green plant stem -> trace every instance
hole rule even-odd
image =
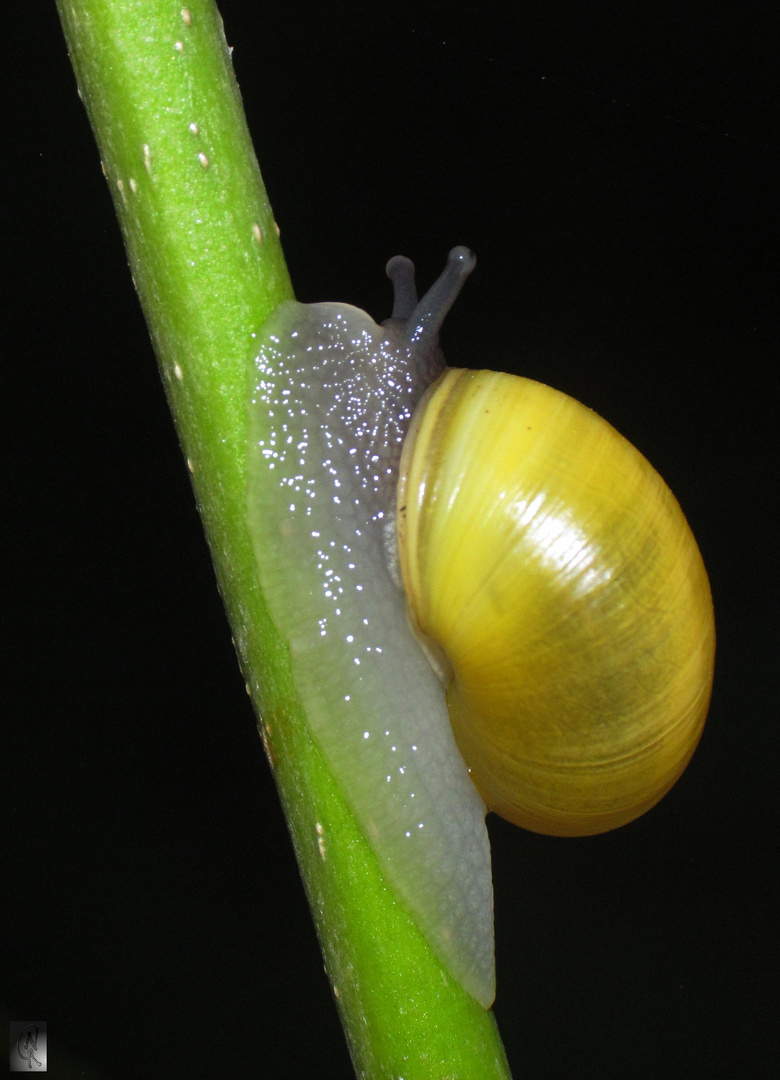
[[[309,733],[290,675],[288,651],[270,623],[258,585],[255,559],[245,521],[245,487],[247,366],[253,354],[252,336],[271,309],[293,293],[245,121],[218,10],[207,0],[97,0],[57,0],[81,95],[88,111],[125,240],[132,273],[154,343],[164,383],[197,498],[243,670],[259,717],[260,729],[281,797],[358,1076],[432,1080],[448,1078],[487,1080],[509,1076],[494,1018],[448,977],[408,915],[387,890],[372,851],[357,826]]]

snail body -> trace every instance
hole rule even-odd
[[[494,998],[492,886],[485,808],[453,739],[444,689],[410,627],[393,550],[398,466],[404,437],[419,397],[445,367],[437,343],[437,324],[454,297],[465,264],[455,259],[428,297],[438,319],[418,311],[408,273],[398,279],[393,321],[381,328],[366,313],[347,305],[283,303],[263,325],[253,366],[249,407],[248,524],[257,554],[260,581],[274,624],[289,645],[292,672],[312,733],[375,853],[386,882],[407,908],[448,971],[486,1007]]]
[[[698,742],[709,699],[714,641],[711,598],[698,547],[672,494],[644,458],[601,418],[565,395],[525,378],[446,369],[438,344],[438,328],[475,261],[465,248],[455,248],[441,277],[418,304],[411,263],[398,257],[387,265],[395,290],[393,317],[381,328],[361,310],[340,304],[282,304],[263,325],[253,366],[249,411],[248,526],[256,548],[260,581],[275,625],[290,647],[292,669],[311,730],[375,853],[385,877],[449,972],[486,1007],[495,990],[490,855],[484,820],[487,807],[537,831],[569,835],[598,832],[630,820],[654,804],[677,779]]]

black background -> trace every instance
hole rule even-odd
[[[270,5],[225,0],[220,4],[251,128],[299,298],[346,300],[384,318],[390,302],[383,263],[399,251],[414,257],[423,286],[438,273],[452,244],[466,243],[478,253],[479,265],[445,327],[444,348],[453,365],[513,369],[561,388],[602,413],[649,457],[679,496],[710,570],[718,620],[719,656],[711,715],[700,749],[677,788],[647,817],[611,835],[576,842],[536,837],[490,818],[495,868],[499,1023],[515,1075],[525,1080],[769,1076],[776,1062],[778,989],[776,944],[777,742],[776,280],[773,265],[777,155],[769,6],[482,2],[467,11],[442,3]],[[351,1069],[282,818],[249,707],[95,147],[76,90],[53,4],[18,4],[7,29],[4,164],[9,347],[3,363],[5,532],[12,546],[3,568],[11,612],[5,660],[9,867],[0,995],[11,1019],[47,1019],[52,1076],[351,1076]]]

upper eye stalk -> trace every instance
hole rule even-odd
[[[418,300],[415,279],[415,268],[413,262],[405,256],[393,256],[386,265],[386,272],[392,283],[394,292],[394,303],[391,319],[405,323],[410,338],[415,332],[438,334],[448,312],[459,294],[466,280],[476,266],[476,255],[461,244],[450,251],[445,269],[421,300]]]

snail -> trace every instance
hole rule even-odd
[[[395,295],[392,317],[380,327],[364,312],[349,305],[282,303],[260,329],[251,370],[247,518],[271,619],[289,646],[293,673],[312,733],[378,858],[383,874],[451,975],[486,1008],[495,994],[490,853],[484,818],[489,809],[538,832],[562,835],[593,834],[628,822],[655,804],[678,778],[698,743],[709,703],[714,662],[714,623],[709,584],[698,547],[673,495],[642,455],[595,413],[558,391],[527,379],[492,372],[447,369],[438,344],[438,329],[476,261],[470,251],[455,247],[441,276],[418,303],[411,261],[398,256],[387,264]]]

